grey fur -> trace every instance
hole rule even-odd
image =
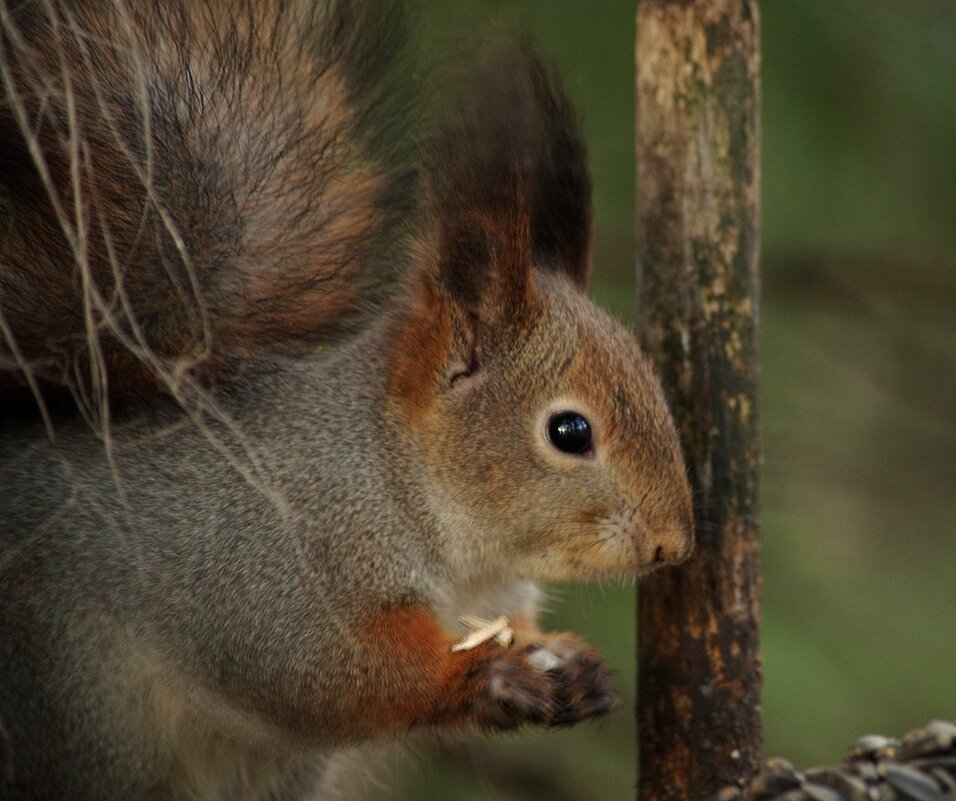
[[[693,542],[690,497],[678,441],[656,377],[629,333],[588,301],[590,181],[566,100],[527,48],[489,87],[505,87],[520,63],[513,103],[439,136],[448,186],[433,178],[412,248],[396,246],[395,235],[422,194],[400,168],[365,156],[384,130],[372,120],[383,87],[359,24],[372,16],[364,4],[340,0],[316,13],[310,3],[172,2],[153,6],[61,0],[16,6],[0,0],[2,94],[0,166],[9,239],[0,241],[0,401],[17,400],[0,417],[0,796],[5,801],[284,801],[341,796],[350,759],[385,735],[438,725],[569,725],[613,708],[608,676],[594,649],[566,635],[551,640],[536,629],[537,581],[631,575],[687,557]],[[460,614],[512,617],[520,631],[516,648],[448,654]],[[594,448],[579,457],[560,452],[545,434],[550,413],[578,410],[594,425]],[[545,647],[560,655],[543,671],[526,654]],[[63,197],[88,203],[90,218],[72,219]],[[399,287],[389,293],[376,268],[389,261]],[[276,91],[283,113],[261,118]]]
[[[59,427],[55,451],[41,430],[5,431],[0,443],[2,554],[2,716],[9,740],[4,756],[17,799],[42,775],[62,780],[62,798],[185,798],[203,783],[215,788],[202,798],[258,798],[256,784],[290,781],[308,752],[311,762],[322,755],[322,695],[345,692],[355,681],[348,674],[356,613],[379,604],[453,594],[453,579],[425,515],[409,514],[402,497],[414,475],[404,454],[392,452],[381,418],[369,424],[368,410],[380,405],[382,366],[366,359],[375,331],[322,359],[273,364],[269,371],[239,378],[222,394],[225,412],[251,441],[272,494],[257,490],[210,445],[207,435],[163,404],[129,422],[114,425],[115,465],[108,464],[100,441],[85,425]],[[269,677],[286,673],[299,678],[294,687],[279,681],[289,705],[315,705],[317,719],[308,731],[278,733],[284,723],[268,720],[268,704],[260,704],[257,720],[231,698],[270,699]],[[184,775],[194,750],[230,751],[232,767],[218,775]],[[235,772],[260,778],[239,792]],[[89,783],[91,761],[96,763],[97,786],[70,796]],[[127,502],[122,505],[114,486],[115,468]],[[221,770],[214,760],[206,760],[203,770]]]

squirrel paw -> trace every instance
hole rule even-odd
[[[555,635],[518,649],[504,652],[492,659],[487,666],[485,690],[475,709],[479,725],[500,730],[512,729],[525,724],[564,726],[607,714],[617,705],[617,697],[610,685],[609,673],[600,661],[595,649],[568,635]]]

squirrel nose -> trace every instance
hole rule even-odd
[[[679,564],[687,560],[693,552],[695,543],[695,520],[689,502],[683,514],[679,515],[678,520],[660,540],[660,544],[655,554],[655,560],[658,556],[664,564]]]
[[[655,550],[653,562],[655,566],[666,564],[678,564],[687,560],[693,551],[693,537],[686,537],[679,546],[670,546],[658,545]]]

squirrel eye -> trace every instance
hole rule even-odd
[[[576,412],[566,411],[555,414],[550,418],[547,429],[550,441],[560,451],[574,455],[585,455],[592,449],[592,434],[590,424],[586,418]]]

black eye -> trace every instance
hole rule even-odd
[[[576,412],[567,411],[555,414],[548,422],[548,435],[551,442],[558,450],[575,455],[583,455],[589,452],[592,446],[592,434],[590,424],[586,418]]]

